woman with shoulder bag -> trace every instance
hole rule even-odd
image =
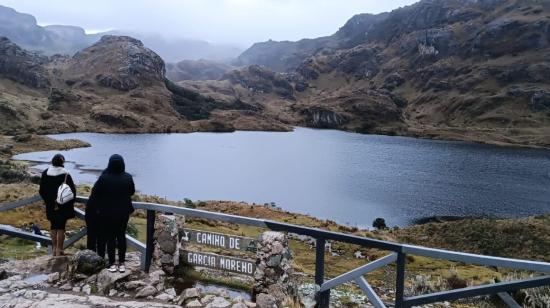
[[[39,194],[45,202],[46,216],[50,223],[50,228],[52,243],[52,256],[60,256],[64,255],[64,251],[65,229],[67,220],[75,217],[74,208],[74,198],[76,195],[76,189],[72,177],[64,167],[65,158],[62,154],[57,154],[52,158],[51,165],[42,174],[40,182]]]
[[[135,188],[132,176],[125,172],[125,164],[122,156],[115,154],[110,157],[108,165],[94,185],[90,198],[99,223],[99,235],[97,245],[98,256],[105,257],[105,245],[107,248],[109,271],[114,272],[125,272],[125,268],[126,240],[125,236],[130,214],[134,211],[131,198],[135,192]],[[115,263],[115,249],[118,249],[118,267]]]

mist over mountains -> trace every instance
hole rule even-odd
[[[62,54],[71,55],[95,43],[104,35],[122,35],[131,36],[140,40],[147,46],[157,53],[167,62],[178,62],[182,60],[194,60],[203,59],[219,61],[228,61],[238,56],[242,50],[235,46],[213,44],[205,41],[185,39],[168,39],[159,34],[146,34],[129,31],[117,30],[91,34],[86,34],[84,29],[78,26],[58,25],[39,26],[34,16],[18,12],[11,8],[0,5],[0,36],[5,36],[20,46],[28,50],[37,51],[49,56],[56,54]]]

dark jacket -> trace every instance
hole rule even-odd
[[[44,201],[46,208],[46,215],[48,220],[67,219],[75,217],[74,210],[74,199],[62,205],[58,205],[56,202],[58,188],[61,186],[65,179],[66,170],[59,167],[50,167],[44,171],[41,176],[39,193]],[[76,189],[72,178],[69,173],[67,176],[67,184],[76,196]],[[56,204],[59,209],[55,210]]]
[[[103,172],[95,183],[86,207],[86,215],[97,216],[100,218],[105,217],[119,218],[128,217],[134,210],[132,204],[131,197],[135,192],[135,188],[132,176],[125,172],[125,166],[123,158],[119,155],[112,155],[109,161],[108,167]]]

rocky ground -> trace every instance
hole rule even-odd
[[[126,273],[111,273],[104,268],[103,260],[90,251],[81,251],[71,257],[60,257],[54,258],[47,256],[39,257],[30,261],[10,261],[0,264],[0,307],[140,307],[186,307],[237,308],[256,307],[256,304],[237,298],[231,299],[226,291],[222,289],[205,291],[198,288],[189,288],[177,293],[175,289],[167,285],[167,280],[163,271],[158,269],[151,269],[149,274],[144,273],[139,270],[139,255],[135,253],[128,253],[127,269]]]

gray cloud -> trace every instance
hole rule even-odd
[[[211,42],[235,44],[245,47],[255,42],[269,40],[294,40],[317,37],[332,34],[352,16],[359,13],[377,13],[391,10],[401,6],[412,4],[418,0],[394,0],[390,1],[370,0],[199,0],[103,0],[85,1],[63,0],[0,0],[0,4],[14,8],[18,11],[35,15],[40,25],[55,24],[78,25],[90,31],[117,29],[135,31],[145,33],[158,33],[170,38],[189,38],[206,40]]]

